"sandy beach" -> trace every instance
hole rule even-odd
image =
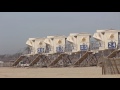
[[[27,68],[29,67],[24,68],[20,68],[6,67],[0,67],[0,78],[120,78],[120,74],[114,75],[102,75],[102,68],[100,67],[81,67],[73,68],[74,67],[67,68],[69,67],[65,68]]]

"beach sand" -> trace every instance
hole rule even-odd
[[[72,68],[74,67],[60,68],[31,68],[25,67],[27,68],[22,68],[6,67],[0,67],[0,78],[120,78],[120,74],[112,75],[102,75],[102,68],[100,67],[80,67]]]

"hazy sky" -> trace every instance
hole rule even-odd
[[[33,37],[45,37],[48,35],[56,35],[56,34],[60,35],[64,35],[68,36],[70,32],[71,33],[87,32],[92,34],[98,29],[109,29],[111,28],[120,30],[120,12],[0,12],[0,54],[12,54],[17,52],[23,48],[26,47],[26,44],[25,44],[28,38]]]

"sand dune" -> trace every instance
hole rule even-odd
[[[101,67],[82,67],[72,68],[74,67],[68,68],[69,67],[65,68],[18,68],[8,67],[10,68],[6,67],[0,67],[0,78],[120,78],[120,74],[118,75],[119,74],[115,75],[102,75],[102,71]]]

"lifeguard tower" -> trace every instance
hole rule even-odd
[[[58,35],[60,36],[57,35],[55,36],[47,36],[47,37],[44,42],[46,43],[46,54],[48,55],[49,61],[48,67],[55,67],[53,66],[58,67],[63,65],[63,61],[62,61],[64,56],[68,54],[63,53],[65,52],[65,49],[66,45],[65,47],[66,43],[66,36],[63,35],[63,36]]]
[[[41,62],[45,60],[46,58],[46,54],[45,56],[46,50],[46,43],[43,41],[47,38],[36,38],[35,43],[35,47],[34,45],[35,51],[35,55],[38,55],[30,62],[29,66],[41,66]]]
[[[13,64],[13,66],[21,66],[19,65],[24,66],[32,66],[35,62],[36,64],[36,62],[41,55],[41,54],[45,53],[46,48],[46,44],[44,43],[44,39],[46,38],[29,38],[26,43],[30,49],[31,52],[28,54],[21,55]]]
[[[120,74],[119,69],[119,58],[120,54],[119,56],[120,52],[119,54],[120,50],[120,30],[106,29],[108,30],[97,30],[95,34],[93,36],[99,43],[99,56],[102,58],[99,58],[99,63],[101,67],[102,65],[102,74]]]
[[[99,52],[103,54],[102,55],[109,58],[113,58],[113,57],[117,56],[118,52],[120,51],[119,48],[120,34],[120,30],[98,30],[96,31],[98,32],[94,33],[93,38],[95,38],[99,43]]]
[[[72,57],[75,57],[71,59],[73,66],[88,66],[91,64],[89,62],[91,61],[93,57],[93,53],[90,49],[90,41],[91,35],[87,33],[72,33],[68,36],[67,40],[71,43],[72,49],[71,51],[73,52],[69,55]]]

